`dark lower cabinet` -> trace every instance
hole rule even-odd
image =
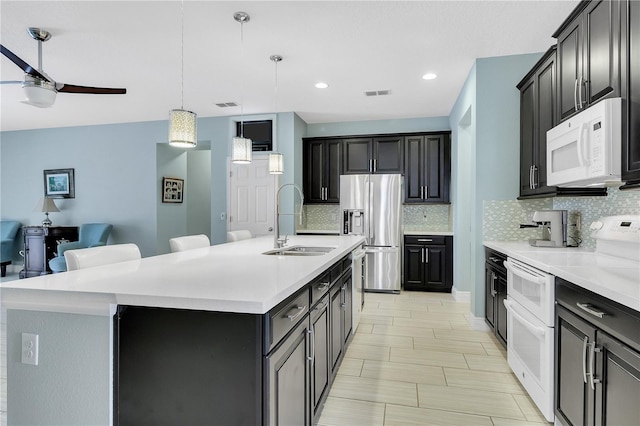
[[[329,296],[327,294],[312,310],[310,316],[311,323],[312,367],[312,393],[311,398],[314,422],[315,424],[319,415],[322,401],[328,392],[330,380],[331,365],[330,364],[330,344],[329,337],[331,336],[330,329]]]
[[[589,425],[637,425],[640,418],[640,328],[640,313],[557,278],[556,291],[556,352],[555,356],[556,374],[556,415],[566,426]]]
[[[352,296],[351,275],[350,268],[347,273],[340,277],[333,285],[330,291],[331,317],[331,356],[332,376],[335,376],[341,360],[343,358],[347,343],[350,336],[352,325]]]
[[[277,349],[265,358],[265,371],[268,376],[268,386],[266,390],[268,397],[268,418],[267,424],[274,425],[309,425],[311,420],[310,415],[311,411],[309,394],[311,390],[311,365],[309,361],[310,334],[309,321],[302,321]]]
[[[506,347],[507,341],[507,311],[503,301],[507,298],[507,281],[506,270],[503,265],[507,257],[503,254],[486,248],[485,277],[485,321],[492,330],[502,345]]]
[[[309,425],[317,423],[336,371],[344,355],[351,331],[351,271],[349,257],[345,257],[296,293],[264,315],[128,306],[119,306],[114,321],[114,425],[173,425],[177,424],[264,425]],[[328,276],[334,281],[331,287]]]
[[[453,236],[437,236],[425,235],[423,236],[405,236],[404,245],[404,290],[410,290],[444,292],[450,292],[453,284]]]

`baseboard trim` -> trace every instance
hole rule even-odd
[[[471,292],[469,291],[460,291],[453,287],[452,290],[452,294],[454,298],[457,302],[470,302],[471,298]]]
[[[470,327],[474,330],[481,331],[489,331],[491,330],[487,324],[486,323],[484,317],[476,317],[470,314],[469,317],[469,323]]]

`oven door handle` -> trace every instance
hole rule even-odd
[[[535,275],[521,268],[517,265],[513,263],[509,259],[503,263],[503,264],[508,271],[528,281],[536,284],[541,285],[545,283],[545,277],[539,275]]]
[[[539,337],[543,337],[545,333],[545,328],[536,326],[532,324],[519,314],[516,311],[513,307],[511,302],[506,299],[503,302],[508,312],[512,315],[533,334]]]

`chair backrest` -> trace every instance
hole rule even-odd
[[[199,248],[208,247],[210,246],[210,241],[208,237],[203,234],[198,235],[186,236],[181,237],[171,238],[169,241],[171,249],[171,252],[177,252]]]
[[[230,242],[243,240],[252,238],[252,233],[248,230],[237,230],[235,231],[231,231],[227,232],[227,241]]]
[[[79,232],[79,241],[85,246],[89,247],[100,243],[100,245],[106,245],[108,238],[113,227],[113,225],[105,223],[87,223],[81,225]]]
[[[137,245],[133,244],[118,244],[112,245],[64,251],[68,271],[93,267],[127,261],[141,258],[141,254]]]
[[[2,220],[4,221],[0,221],[0,239],[5,240],[10,240],[14,239],[21,225],[20,222],[16,221],[6,220]]]

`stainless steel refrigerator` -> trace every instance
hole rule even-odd
[[[365,235],[366,268],[365,291],[399,293],[401,286],[401,262],[403,210],[402,175],[398,174],[367,174],[365,175],[341,175],[340,180],[340,207],[342,227],[341,234]]]

